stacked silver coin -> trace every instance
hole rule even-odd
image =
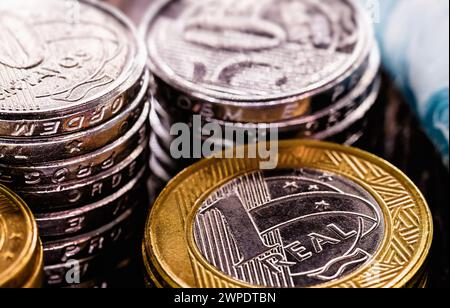
[[[133,25],[120,13],[107,5],[95,1],[25,0],[1,0],[0,8],[0,182],[14,190],[32,209],[37,219],[45,251],[45,273],[49,286],[61,286],[93,279],[103,270],[108,272],[129,257],[130,251],[123,248],[137,231],[140,235],[139,211],[147,206],[148,200],[146,186],[149,128],[148,117],[150,109],[148,98],[149,74],[146,70],[146,51]]]
[[[371,19],[354,0],[249,0],[245,1],[233,0],[157,0],[150,8],[142,27],[142,34],[145,38],[149,55],[149,65],[154,76],[152,84],[153,106],[150,117],[152,126],[150,166],[154,174],[150,186],[157,190],[189,162],[172,159],[170,152],[172,141],[178,137],[170,134],[171,125],[178,122],[188,123],[195,135],[223,147],[235,144],[235,140],[227,140],[225,136],[215,139],[195,130],[193,115],[200,115],[202,123],[214,123],[222,127],[257,128],[277,128],[281,139],[292,138],[309,138],[333,141],[353,146],[363,135],[368,114],[375,104],[380,86],[379,70],[380,57],[372,30]]]

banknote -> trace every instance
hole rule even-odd
[[[384,64],[387,69],[392,75],[414,108],[421,120],[425,130],[441,152],[448,168],[449,161],[449,0],[361,0],[368,9],[373,18],[383,54]]]

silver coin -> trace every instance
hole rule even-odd
[[[324,140],[341,143],[350,146],[355,144],[364,136],[364,128],[368,125],[367,113],[373,109],[378,97],[381,82],[379,78],[370,73],[371,80],[366,78],[362,80],[360,85],[347,97],[336,104],[338,108],[327,113],[314,119],[308,118],[310,122],[302,120],[289,121],[296,124],[290,127],[284,123],[260,124],[244,124],[216,122],[224,132],[226,127],[233,125],[233,131],[240,135],[245,136],[244,143],[254,143],[258,141],[259,135],[245,134],[250,128],[263,129],[268,129],[274,126],[285,126],[279,133],[278,140],[294,139],[298,138]],[[149,165],[159,183],[152,185],[152,190],[160,193],[161,183],[166,183],[185,167],[195,160],[176,160],[171,157],[170,150],[165,149],[165,142],[173,141],[176,136],[172,136],[160,126],[151,135],[151,143],[152,153]],[[202,142],[202,148],[207,142],[213,148],[219,151],[234,147],[242,144],[236,144],[236,140],[228,140],[226,134],[219,139],[201,134],[200,132],[191,130],[192,137]],[[317,130],[311,135],[305,133],[306,129],[302,130],[301,127]],[[152,124],[158,116],[152,114]],[[202,124],[210,123],[206,121]],[[298,124],[303,122],[303,126]]]
[[[95,176],[112,168],[129,156],[138,146],[146,143],[149,135],[149,127],[147,115],[144,111],[131,129],[124,135],[109,145],[94,152],[68,160],[57,161],[47,164],[38,164],[31,166],[18,166],[8,165],[0,163],[0,182],[8,186],[18,189],[26,187],[42,186],[60,184],[71,181],[80,180],[90,177]]]
[[[175,159],[171,157],[171,156],[170,152],[166,152],[166,151],[159,143],[155,134],[152,133],[150,137],[150,147],[152,151],[152,156],[153,156],[159,161],[166,166],[172,170],[176,169],[178,165]]]
[[[61,264],[74,259],[78,260],[88,258],[99,256],[112,247],[128,239],[135,230],[133,224],[133,209],[129,209],[118,218],[112,221],[108,224],[92,232],[85,234],[69,238],[65,238],[61,240],[50,241],[44,242],[44,262],[46,266],[50,265]]]
[[[148,151],[146,146],[140,146],[126,159],[111,169],[94,177],[89,178],[79,181],[69,182],[58,185],[35,187],[27,189],[16,190],[17,194],[25,200],[35,213],[46,213],[58,211],[64,209],[71,209],[93,203],[101,200],[111,195],[119,190],[143,171],[147,162],[148,156]]]
[[[41,0],[5,0],[0,3],[0,39],[3,43],[0,47],[0,108],[2,124],[0,128],[0,136],[14,137],[51,136],[80,131],[101,124],[115,116],[127,106],[137,89],[141,87],[140,78],[144,71],[146,59],[145,47],[136,34],[135,28],[127,18],[117,10],[96,1],[83,0],[77,1]]]
[[[337,135],[345,132],[350,126],[364,118],[377,101],[381,84],[380,78],[376,77],[370,84],[365,84],[358,88],[342,101],[339,109],[332,110],[316,118],[312,117],[305,119],[293,120],[286,123],[258,124],[233,124],[232,128],[230,123],[216,123],[222,126],[224,132],[228,128],[241,134],[252,129],[260,129],[259,133],[268,135],[270,128],[277,128],[279,132],[278,138],[282,140],[295,138],[301,139],[331,140]],[[204,142],[208,140],[211,144],[224,145],[227,147],[231,147],[235,146],[235,140],[227,139],[226,133],[221,140],[202,135],[199,131],[194,131],[194,137]],[[259,137],[268,137],[255,134],[247,135],[246,143],[253,143],[257,142]]]
[[[150,118],[150,124],[152,128],[152,132],[157,136],[161,143],[161,146],[166,149],[170,150],[171,145],[174,138],[175,137],[170,134],[170,127],[165,126],[161,123],[160,119],[154,109],[153,108],[150,112],[149,120]]]
[[[326,130],[319,132],[312,136],[312,139],[322,140],[326,140],[334,137],[338,134],[345,132],[354,124],[365,119],[368,113],[374,106],[378,98],[381,85],[381,78],[377,78],[374,83],[372,90],[368,93],[366,98],[360,105],[357,109],[349,113],[335,113],[334,117],[338,120],[334,122],[334,125],[330,125]]]
[[[147,182],[147,187],[149,192],[150,198],[150,204],[153,204],[161,192],[164,188],[166,186],[167,182],[159,178],[153,174],[151,174],[148,179]]]
[[[38,165],[47,162],[57,161],[65,159],[70,159],[93,152],[115,141],[126,133],[134,124],[138,120],[142,113],[148,115],[149,109],[149,105],[146,99],[146,92],[144,88],[132,104],[128,106],[126,110],[115,118],[101,125],[86,131],[84,131],[69,135],[50,138],[42,138],[13,140],[0,138],[0,158],[4,164],[11,165]]]
[[[171,126],[173,123],[173,118],[169,113],[168,111],[164,109],[155,97],[153,95],[152,100],[152,106],[158,117],[161,121],[162,125],[163,123],[165,127],[171,127]]]
[[[123,249],[120,247],[111,252],[111,251],[103,256],[97,257],[92,257],[80,260],[75,260],[76,262],[70,262],[62,264],[45,266],[44,269],[44,279],[48,287],[53,288],[60,288],[70,286],[75,286],[80,285],[87,281],[94,279],[101,273],[112,271],[121,263],[130,258],[130,256],[124,256]],[[80,284],[70,280],[76,276],[80,279]]]
[[[380,82],[378,76],[381,62],[379,50],[375,49],[371,54],[370,63],[367,70],[352,90],[345,96],[333,104],[324,109],[314,113],[309,116],[296,118],[280,122],[276,122],[264,124],[257,123],[253,124],[238,123],[234,123],[213,119],[208,119],[208,122],[217,123],[225,127],[232,125],[244,128],[253,126],[272,128],[276,128],[281,132],[289,132],[296,131],[298,136],[310,137],[326,131],[340,122],[345,120],[365,102],[369,97],[373,97],[375,92],[377,96],[379,92]],[[327,133],[329,137],[333,133]]]
[[[136,268],[137,266],[135,261],[131,259],[123,261],[115,267],[98,274],[93,279],[77,284],[70,285],[65,287],[71,289],[102,289],[131,288],[142,288],[142,283],[139,278],[139,276],[136,272]]]
[[[175,174],[172,174],[163,167],[155,156],[151,154],[150,156],[149,163],[149,167],[152,174],[164,182],[168,182],[173,178]]]
[[[40,214],[34,214],[39,228],[39,233],[41,237],[65,237],[77,234],[89,232],[99,228],[116,219],[129,209],[136,208],[145,203],[143,190],[141,182],[144,176],[144,172],[142,170],[141,173],[122,188],[113,194],[98,202],[81,207],[59,212]]]
[[[142,30],[145,36],[150,57],[150,65],[159,85],[160,81],[178,91],[169,101],[180,106],[185,105],[187,110],[198,109],[220,120],[241,122],[280,121],[301,116],[315,104],[321,102],[332,103],[353,88],[355,80],[365,71],[366,60],[374,42],[369,18],[355,1],[333,0],[318,1],[308,0],[251,0],[243,2],[236,0],[209,0],[205,1],[181,0],[158,0],[150,9]]]
[[[314,170],[277,170],[264,173],[258,172],[244,175],[210,194],[195,216],[194,235],[196,246],[210,264],[228,276],[249,284],[265,287],[309,287],[341,278],[358,270],[368,263],[382,242],[384,235],[384,217],[381,209],[374,197],[362,187],[350,180],[337,175]]]
[[[281,140],[301,138],[299,139],[312,139],[334,141],[337,134],[346,134],[346,130],[360,121],[364,119],[369,110],[373,107],[377,100],[381,83],[374,70],[374,74],[370,74],[370,79],[363,79],[358,87],[346,97],[335,105],[336,109],[331,109],[313,116],[278,123],[258,124],[253,124],[233,123],[214,120],[203,120],[202,125],[198,126],[188,123],[191,128],[192,137],[203,144],[207,143],[216,149],[231,148],[237,145],[242,145],[248,143],[255,143],[261,138],[267,140],[270,130],[276,128],[278,131],[277,139]],[[221,138],[204,134],[203,127],[209,123],[215,123],[221,130]],[[240,141],[244,144],[236,144],[235,135],[246,137]],[[173,141],[177,136],[171,136]],[[229,139],[230,135],[234,139]]]
[[[277,128],[281,135],[295,135],[296,138],[301,137],[305,138],[326,139],[336,134],[336,127],[345,127],[352,123],[354,116],[351,114],[361,114],[361,109],[366,110],[374,101],[374,97],[378,92],[380,84],[377,77],[380,65],[380,55],[377,48],[372,53],[367,71],[352,91],[335,103],[322,110],[310,115],[284,121],[264,124],[260,123],[236,123],[214,119],[202,118],[205,123],[212,123],[217,124],[224,129],[229,128],[245,131],[251,128],[257,128],[264,129]],[[174,140],[176,136],[169,135],[170,127],[167,127],[162,123],[160,114],[156,112],[163,109],[159,100],[153,99],[153,109],[150,117],[152,126],[155,127],[154,132],[166,149],[170,149],[170,142]],[[192,120],[192,114],[183,114],[179,112],[180,116],[179,119],[171,119],[172,122],[182,121],[193,127]],[[193,134],[202,135],[200,131]],[[287,138],[280,136],[281,140]],[[203,140],[208,137],[202,136]],[[366,107],[359,107],[363,105]]]

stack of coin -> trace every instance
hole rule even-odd
[[[425,265],[433,237],[432,218],[424,197],[409,179],[397,169],[374,155],[349,147],[318,141],[297,141],[282,141],[279,148],[278,167],[273,170],[261,170],[262,159],[206,159],[187,169],[173,180],[156,201],[146,226],[143,254],[148,285],[162,287],[273,287],[277,288],[318,287],[399,288],[424,287],[426,283]]]
[[[36,223],[31,212],[25,203],[16,195],[0,184],[0,288],[38,288],[42,286],[43,260],[43,251],[42,246],[38,237],[38,232]]]
[[[154,102],[151,116],[153,153],[150,162],[151,169],[155,171],[154,183],[164,183],[189,163],[171,159],[170,146],[175,137],[170,134],[172,124],[181,122],[189,124],[194,137],[220,148],[236,145],[236,141],[201,131],[205,124],[215,124],[222,129],[231,128],[247,131],[253,128],[278,129],[280,139],[300,138],[328,140],[353,146],[363,135],[368,113],[373,107],[379,92],[380,81],[379,76],[380,57],[375,41],[370,18],[357,2],[352,0],[328,0],[322,1],[300,0],[250,0],[246,1],[228,0],[208,0],[204,1],[184,0],[158,0],[153,2],[142,27],[142,34],[145,38],[149,55],[149,65],[154,75]],[[195,124],[194,115],[201,116],[200,130]],[[253,142],[252,136],[248,136],[244,143]]]
[[[0,164],[0,182],[11,188],[29,205],[36,217],[44,246],[46,282],[51,286],[68,285],[67,274],[70,270],[78,270],[82,281],[92,278],[102,269],[108,271],[129,256],[124,253],[120,255],[114,251],[132,253],[123,247],[136,232],[141,232],[135,222],[137,207],[147,201],[145,178],[147,172],[149,127],[148,120],[150,105],[147,98],[149,75],[145,68],[146,58],[145,48],[132,24],[121,13],[107,5],[94,1],[22,0],[0,2]]]

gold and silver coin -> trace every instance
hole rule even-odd
[[[38,235],[37,226],[32,214],[25,203],[19,197],[3,186],[0,185],[0,288],[36,288],[42,286],[42,272],[43,268],[42,253],[42,247]]]
[[[174,179],[158,198],[148,219],[143,247],[144,262],[147,270],[147,280],[158,286],[195,288],[230,287],[259,287],[280,288],[319,287],[400,288],[424,284],[426,280],[423,270],[431,245],[433,234],[432,218],[426,201],[414,184],[400,171],[382,159],[357,149],[316,141],[286,141],[279,144],[278,167],[273,170],[260,170],[261,159],[206,159],[187,169]]]

